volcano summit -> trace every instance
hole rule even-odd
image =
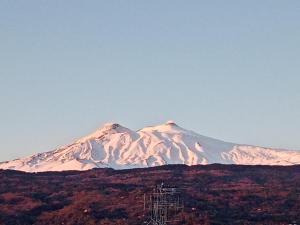
[[[137,131],[131,130],[116,123],[108,123],[94,132],[84,137],[69,145],[48,152],[40,153],[27,157],[0,163],[0,169],[8,169],[25,171],[30,172],[53,171],[74,170],[86,170],[94,168],[101,168],[108,167],[116,169],[122,169],[146,167],[150,167],[169,164],[183,164],[190,165],[220,163],[225,164],[268,165],[289,165],[300,164],[300,151],[294,151],[268,148],[230,143],[200,135],[192,131],[182,128],[172,121],[169,121],[162,125],[146,127]]]

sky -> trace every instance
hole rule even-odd
[[[62,145],[68,144],[100,127],[107,122],[116,122],[135,130],[150,125],[161,124],[171,119],[181,126],[201,134],[230,142],[300,150],[300,0],[263,0],[241,1],[237,0],[181,1],[173,0],[165,1],[157,0],[149,1],[137,0],[91,1],[29,0],[25,1],[1,0],[0,6],[0,161],[8,160],[54,149]]]

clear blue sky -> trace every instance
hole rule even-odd
[[[0,8],[0,161],[54,149],[92,131],[108,121],[117,122],[134,130],[149,125],[162,123],[170,119],[175,121],[183,127],[191,129],[201,134],[233,142],[294,149],[300,149],[300,0],[204,1],[130,1],[79,1],[41,0],[31,1],[1,0]]]

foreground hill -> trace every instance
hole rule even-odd
[[[228,224],[232,225],[251,224],[264,224],[271,225],[300,224],[300,166],[290,166],[286,167],[276,166],[204,165],[195,166],[170,165],[159,167],[127,170],[97,169],[86,171],[68,171],[62,172],[28,173],[6,170],[0,171],[0,225],[55,225],[60,224],[75,225],[96,225],[100,224],[113,225],[138,225],[143,224],[147,217],[147,213],[143,211],[143,195],[150,192],[156,184],[163,182],[180,188],[184,205],[184,210],[177,224],[197,225],[202,224]]]
[[[118,124],[106,124],[101,128],[90,134],[67,146],[49,152],[41,153],[28,157],[6,162],[0,163],[0,169],[10,169],[30,172],[53,171],[76,170],[86,170],[94,168],[104,168],[108,167],[118,169],[139,168],[173,164],[183,164],[190,165],[220,163],[225,164],[268,165],[289,165],[300,164],[300,151],[293,151],[274,149],[245,145],[235,144],[226,142],[203,136],[191,131],[182,128],[173,122],[170,121],[162,125],[147,127],[137,131],[133,131]]]

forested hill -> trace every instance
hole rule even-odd
[[[257,166],[223,165],[216,164],[195,166],[173,165],[140,169],[124,170],[102,169],[96,169],[85,171],[30,173],[6,170],[0,171],[0,225],[56,225],[60,224],[73,225],[94,225],[99,224],[114,225],[123,224],[134,225],[143,224],[148,215],[143,209],[143,197],[145,193],[150,193],[154,187],[162,182],[180,188],[185,210],[179,216],[180,220],[176,224],[188,224],[192,225],[207,224],[266,224],[270,225],[289,224],[300,224],[300,166]]]

